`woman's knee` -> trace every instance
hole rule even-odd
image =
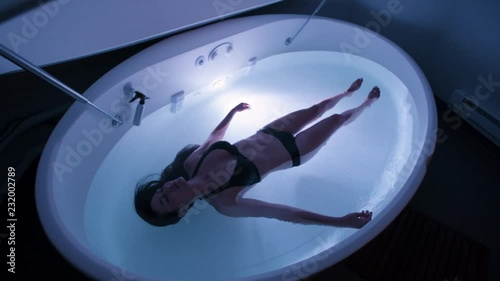
[[[351,118],[352,114],[353,113],[348,112],[344,112],[346,113],[338,114],[339,116],[339,121],[341,125],[348,121]]]
[[[340,125],[345,122],[348,118],[349,117],[344,114],[332,114],[328,119],[335,125]]]
[[[326,110],[326,105],[322,102],[312,106],[307,109],[307,113],[308,113],[310,118],[313,119],[315,119],[321,116]]]

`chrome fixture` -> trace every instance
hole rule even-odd
[[[204,65],[205,61],[205,57],[204,56],[200,56],[196,59],[195,64],[195,66],[198,67],[202,67]]]
[[[221,55],[229,56],[233,49],[232,43],[227,42],[217,46],[210,52],[208,57],[210,61],[216,60],[215,59],[215,58],[220,56]]]
[[[288,37],[285,41],[285,45],[289,46],[302,30],[308,23],[319,11],[323,6],[325,4],[326,0],[322,0],[313,13],[308,18],[305,22],[296,33],[294,36],[290,37]]]
[[[114,126],[118,126],[122,124],[122,120],[120,118],[111,115],[95,105],[83,96],[60,81],[51,75],[19,55],[9,49],[2,44],[0,44],[0,54],[7,59],[22,68],[28,71],[49,83],[78,101],[82,103],[86,104],[90,106],[101,113],[112,119]]]

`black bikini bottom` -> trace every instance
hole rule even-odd
[[[292,159],[292,165],[293,167],[301,165],[300,164],[300,154],[297,146],[295,141],[295,137],[290,133],[282,131],[268,127],[266,127],[259,130],[274,137],[278,139],[279,140],[290,155]]]

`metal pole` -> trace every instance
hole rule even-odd
[[[325,4],[326,0],[322,0],[313,13],[309,17],[301,27],[296,33],[294,36],[286,38],[285,45],[290,45],[295,39],[302,30],[315,15],[322,7]]]
[[[0,44],[0,54],[7,59],[12,62],[42,79],[64,92],[78,101],[88,105],[110,118],[118,124],[121,125],[122,121],[116,117],[109,114],[89,101],[89,100],[54,77],[40,68],[30,62],[9,49],[2,44]]]

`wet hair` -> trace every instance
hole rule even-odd
[[[180,218],[177,211],[172,212],[165,214],[157,214],[151,207],[151,203],[153,196],[159,188],[163,186],[167,182],[182,177],[186,180],[188,180],[189,176],[185,170],[183,165],[185,161],[200,145],[191,145],[186,146],[178,152],[173,162],[170,164],[162,171],[158,180],[146,181],[142,180],[136,186],[134,202],[136,212],[143,220],[154,226],[165,226],[175,224],[180,221],[181,217]],[[188,207],[192,207],[193,203]]]

